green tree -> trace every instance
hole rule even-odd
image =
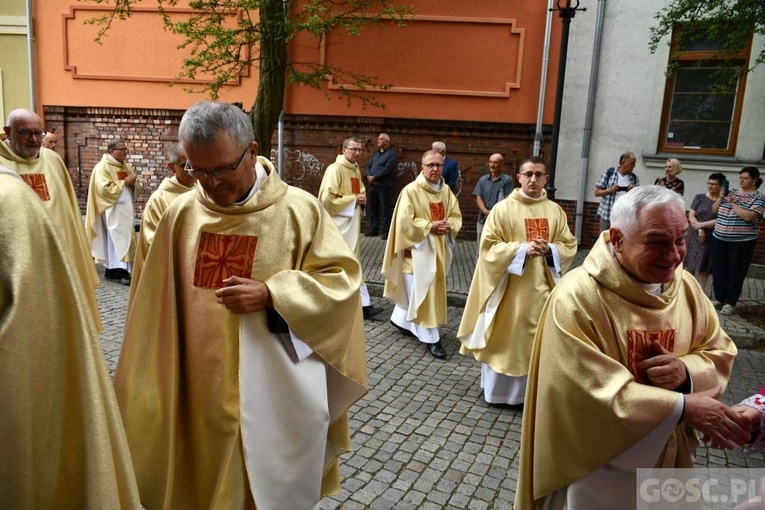
[[[713,60],[730,60],[750,43],[754,34],[765,35],[765,0],[671,0],[667,6],[655,14],[656,24],[651,28],[649,42],[650,51],[655,52],[662,40],[666,39],[667,44],[672,44],[672,34],[676,28],[683,27],[676,32],[676,45],[672,46],[672,53],[668,67],[668,74],[672,74],[677,66],[673,59],[690,44],[699,41],[715,41],[720,43],[719,49],[713,56]],[[747,62],[737,69],[734,77],[728,73],[726,79],[735,80],[740,72],[750,71],[765,60],[765,49],[751,63]]]
[[[165,28],[183,37],[184,41],[179,47],[189,52],[176,79],[193,78],[202,72],[213,80],[202,87],[217,99],[221,88],[251,66],[260,69],[257,97],[250,111],[261,155],[270,156],[272,138],[283,106],[286,84],[300,84],[319,89],[329,76],[335,77],[335,83],[342,83],[340,93],[349,102],[357,98],[363,106],[385,107],[371,94],[358,94],[357,90],[385,90],[391,85],[377,83],[379,78],[316,62],[292,61],[289,56],[289,43],[302,33],[319,46],[330,33],[357,35],[367,26],[374,25],[384,27],[387,21],[401,27],[413,13],[413,8],[386,0],[193,0],[187,3],[194,11],[189,17],[175,22],[167,9],[177,5],[180,0],[157,0],[159,13],[163,18]],[[132,7],[141,0],[114,0],[114,11],[106,15],[90,19],[89,23],[101,25],[96,40],[101,41],[114,21],[131,17]],[[108,0],[89,0],[99,4],[112,2]]]

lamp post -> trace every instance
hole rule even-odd
[[[568,43],[570,23],[577,11],[586,11],[586,8],[579,8],[580,0],[574,0],[573,5],[571,0],[556,0],[557,8],[551,9],[553,11],[558,11],[562,22],[561,43],[554,115],[550,154],[549,177],[546,189],[547,195],[550,200],[555,200],[555,179],[557,156],[558,143],[560,131],[560,122],[565,76]]]

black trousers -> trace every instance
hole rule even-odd
[[[375,235],[380,234],[387,235],[390,227],[392,209],[391,205],[392,185],[382,186],[377,185],[366,187],[367,197],[367,205],[366,209],[370,224],[369,233]]]
[[[757,240],[744,241],[738,242],[722,241],[712,236],[710,252],[712,264],[713,284],[714,295],[717,301],[735,306],[742,292],[743,285],[753,256]]]

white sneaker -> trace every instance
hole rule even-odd
[[[733,306],[729,304],[725,304],[722,308],[720,312],[723,315],[729,316],[735,313],[735,306]]]

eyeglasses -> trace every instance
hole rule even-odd
[[[344,150],[347,150],[352,152],[359,153],[363,151],[363,148],[354,148],[344,147]]]
[[[190,163],[190,161],[186,161],[184,170],[196,179],[208,179],[211,174],[218,179],[222,179],[229,174],[237,169],[241,163],[245,155],[249,150],[249,146],[247,146],[237,160],[232,166],[220,168],[214,170],[198,169],[194,169]]]
[[[115,151],[128,151],[128,148],[126,147],[115,147],[115,148],[111,150]]]
[[[443,167],[444,165],[441,163],[424,163],[421,165],[429,169],[438,169]]]
[[[527,171],[529,172],[525,172],[518,174],[528,179],[530,179],[535,176],[536,177],[538,181],[547,176],[547,174],[542,172],[533,172]]]
[[[29,139],[33,136],[39,139],[42,139],[44,135],[44,131],[38,131],[20,130],[13,128],[11,128],[12,130],[17,132],[21,137],[25,139]]]

